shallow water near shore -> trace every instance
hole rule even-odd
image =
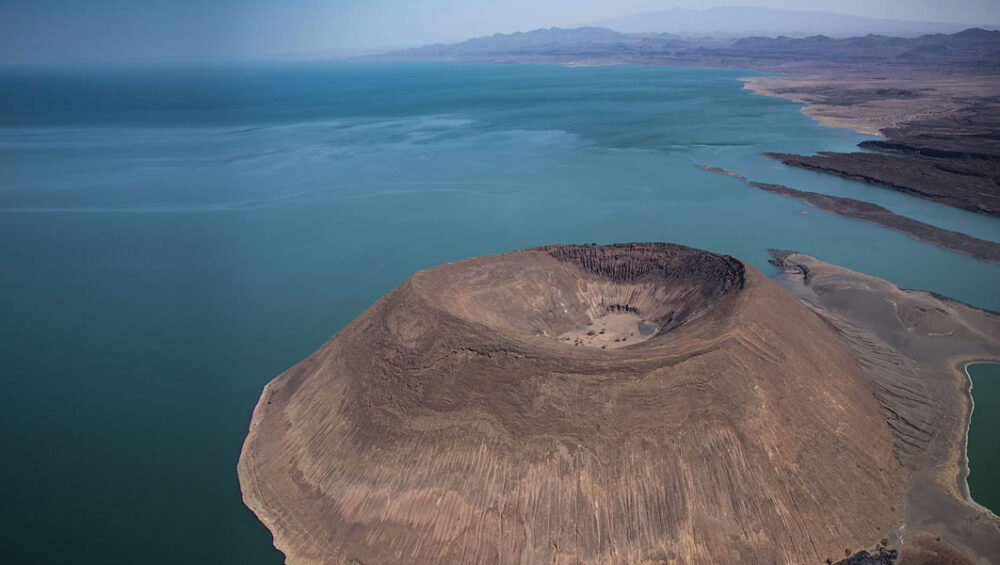
[[[7,69],[0,71],[0,352],[3,364],[0,450],[11,455],[0,469],[0,492],[7,508],[0,518],[10,560],[37,563],[281,563],[268,534],[241,504],[234,466],[261,386],[302,358],[414,270],[465,257],[551,243],[670,241],[734,255],[769,273],[767,247],[790,248],[912,288],[928,289],[982,307],[1000,310],[1000,268],[870,225],[814,210],[794,200],[749,188],[740,180],[700,170],[698,164],[725,167],[758,180],[871,200],[945,227],[1000,241],[1000,222],[881,189],[784,167],[760,152],[850,151],[865,136],[816,124],[794,104],[742,90],[745,70],[638,67],[497,66],[432,63],[345,63],[183,68]]]
[[[969,432],[967,448],[970,472],[968,480],[970,494],[974,501],[1000,515],[1000,434],[1000,363],[974,363],[965,367],[972,382],[972,394],[974,405]]]

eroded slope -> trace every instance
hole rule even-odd
[[[906,472],[894,454],[892,436],[871,383],[834,328],[760,273],[732,258],[667,244],[624,244],[611,246],[557,246],[465,260],[419,272],[385,296],[312,355],[268,384],[257,407],[239,466],[245,501],[271,530],[290,563],[669,563],[817,563],[853,548],[871,547],[899,521]],[[617,349],[580,347],[559,339],[560,334],[604,316],[608,309],[625,308],[658,327],[647,341]]]

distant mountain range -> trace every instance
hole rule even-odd
[[[769,59],[786,60],[793,58],[801,60],[859,62],[903,64],[909,63],[920,64],[970,65],[1000,67],[1000,31],[972,28],[953,34],[940,34],[926,35],[914,38],[904,38],[875,35],[837,39],[821,35],[802,38],[779,37],[775,38],[755,37],[743,38],[735,41],[727,47],[713,50],[716,55],[735,57],[751,56],[757,60]]]
[[[668,47],[677,48],[688,44],[685,40],[666,34],[629,34],[598,27],[581,27],[577,28],[552,28],[506,34],[498,34],[470,39],[456,44],[436,44],[388,53],[390,57],[429,59],[492,59],[498,57],[540,57],[577,56],[604,53],[617,50],[661,50]]]
[[[874,35],[838,39],[823,35],[800,38],[782,37],[747,37],[727,41],[686,39],[663,33],[624,33],[605,28],[584,27],[568,29],[553,28],[476,38],[454,44],[438,44],[388,53],[378,57],[389,59],[430,59],[485,62],[551,62],[585,64],[677,64],[743,66],[778,69],[793,66],[882,65],[905,66],[947,66],[1000,71],[1000,31],[975,28],[952,34],[934,34],[911,38]]]
[[[747,7],[719,7],[701,10],[677,8],[603,20],[589,24],[629,33],[668,33],[689,37],[706,37],[785,36],[802,37],[821,34],[833,37],[847,37],[873,34],[908,37],[939,33],[954,33],[973,26],[968,24],[876,19],[823,11],[804,11]]]

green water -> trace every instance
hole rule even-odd
[[[973,383],[972,391],[974,406],[968,437],[968,452],[970,472],[968,482],[971,496],[978,503],[990,509],[996,514],[1000,514],[1000,454],[1000,376],[1000,363],[975,363],[967,366],[967,371]]]
[[[360,63],[179,68],[0,69],[0,427],[0,499],[5,558],[14,563],[175,565],[179,563],[280,564],[267,532],[242,505],[234,468],[254,404],[264,383],[305,356],[414,270],[459,258],[557,242],[671,241],[732,254],[768,272],[767,247],[791,248],[913,288],[926,289],[1000,311],[1000,268],[869,225],[806,208],[796,201],[750,188],[738,180],[698,169],[698,163],[726,167],[763,181],[869,199],[940,225],[1000,241],[1000,222],[885,190],[793,169],[759,155],[765,151],[850,150],[864,135],[819,126],[786,101],[751,95],[738,80],[748,71],[657,67],[569,68],[541,65],[516,66]]]

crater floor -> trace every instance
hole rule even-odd
[[[658,330],[657,326],[644,320],[637,313],[612,311],[597,317],[588,324],[579,324],[572,330],[560,335],[559,339],[575,346],[597,347],[603,349],[613,349],[625,347],[646,341],[654,336]]]

